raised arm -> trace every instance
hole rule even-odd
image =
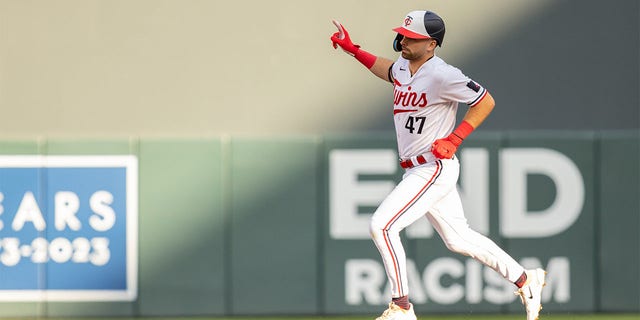
[[[331,40],[335,49],[339,47],[345,52],[354,57],[376,76],[381,79],[389,82],[393,82],[389,70],[393,63],[393,61],[385,58],[376,56],[366,51],[361,49],[359,45],[353,43],[347,30],[337,21],[333,20],[334,25],[337,27],[338,31],[331,36]]]

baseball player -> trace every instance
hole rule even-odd
[[[398,34],[393,42],[393,49],[402,55],[395,61],[373,55],[352,42],[346,29],[338,21],[333,22],[339,30],[330,37],[335,49],[339,47],[360,62],[376,76],[393,84],[393,114],[400,162],[400,166],[406,170],[401,181],[379,206],[371,219],[370,230],[372,238],[380,253],[392,288],[392,302],[377,320],[416,320],[413,306],[409,300],[405,252],[399,236],[399,232],[423,216],[427,218],[450,250],[473,258],[491,268],[516,285],[529,320],[537,319],[541,308],[541,294],[545,281],[546,271],[539,269],[527,270],[487,237],[471,229],[467,222],[456,186],[459,174],[459,162],[455,154],[456,150],[470,133],[481,124],[494,108],[494,99],[483,86],[466,76],[458,69],[448,64],[435,54],[436,47],[442,45],[445,33],[444,21],[436,13],[429,11],[411,11],[402,21],[401,26],[393,29]],[[469,108],[460,124],[456,127],[456,114],[459,103],[467,104]]]

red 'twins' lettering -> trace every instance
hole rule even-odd
[[[409,86],[406,91],[399,90],[399,87],[394,88],[394,106],[401,106],[405,107],[409,106],[414,107],[425,107],[428,101],[425,92],[421,92],[419,96],[417,92],[411,92],[411,86]]]

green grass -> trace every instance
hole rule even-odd
[[[418,319],[433,320],[522,320],[527,319],[523,313],[522,315],[457,315],[453,316],[437,315],[432,315],[418,316]],[[550,315],[542,315],[540,320],[571,320],[575,319],[584,320],[640,320],[640,315],[584,315],[580,314],[572,315]],[[198,319],[196,320],[292,320],[294,319],[305,320],[371,320],[375,319],[374,315],[367,317],[360,316],[356,317],[289,317],[247,318],[220,318],[216,319],[212,318]],[[189,320],[187,319],[175,318],[170,320]],[[161,319],[164,320],[168,320],[170,319]]]
[[[552,315],[551,314],[541,316],[540,320],[613,320],[640,320],[640,315],[592,315],[588,314],[562,315]],[[527,318],[523,315],[454,315],[456,316],[432,315],[418,316],[418,319],[431,320],[523,320]],[[372,320],[376,318],[373,315],[369,317],[364,317],[360,316],[356,317],[278,317],[228,318],[208,318],[196,319],[199,320],[291,320],[295,319],[304,320]],[[181,318],[176,318],[172,319],[157,319],[160,320],[193,320],[195,319]]]
[[[71,318],[71,320],[295,320],[370,320],[375,319],[375,315],[369,316],[350,316],[300,317],[294,316],[272,317],[174,317],[154,317],[132,318]],[[636,320],[640,320],[640,314],[542,314],[540,320]],[[431,320],[522,320],[526,318],[524,314],[520,315],[497,315],[475,314],[469,314],[467,315],[432,315],[418,316],[418,319]],[[60,318],[30,318],[28,319],[49,320],[63,320]],[[28,318],[17,318],[13,319],[1,318],[5,320],[24,320]]]

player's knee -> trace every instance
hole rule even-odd
[[[370,221],[369,228],[370,234],[373,240],[380,238],[382,236],[383,230],[384,227],[377,223],[375,219],[371,219]]]
[[[371,219],[369,227],[371,236],[374,240],[377,239],[381,239],[384,233],[390,233],[399,232],[392,229],[387,228],[386,226],[387,222],[381,221],[377,219]]]

